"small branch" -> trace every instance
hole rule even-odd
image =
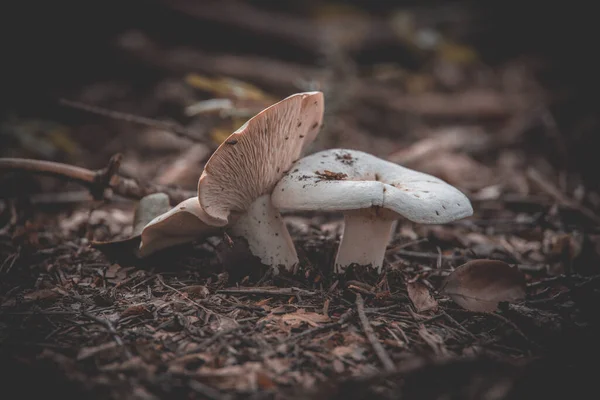
[[[169,49],[164,49],[148,37],[140,33],[136,33],[135,41],[122,40],[121,48],[131,54],[140,61],[174,73],[182,74],[199,73],[231,77],[237,79],[251,82],[270,89],[285,90],[297,90],[299,82],[321,78],[324,74],[316,68],[259,56],[244,56],[232,54],[213,54],[204,52],[195,48],[181,47]]]
[[[529,107],[534,99],[521,94],[508,95],[486,90],[475,90],[452,94],[436,93],[427,93],[416,95],[407,95],[390,88],[365,84],[359,88],[361,99],[377,105],[399,112],[414,114],[425,117],[480,118],[505,118]]]
[[[88,312],[83,312],[83,315],[88,318],[106,327],[109,332],[113,337],[115,341],[118,345],[124,349],[125,354],[127,358],[131,358],[132,356],[128,349],[125,347],[124,343],[115,328],[113,324],[108,320],[94,315]]]
[[[495,312],[486,312],[474,311],[462,309],[453,309],[450,311],[461,313],[474,315],[485,316],[489,316],[497,319],[501,321],[512,328],[518,336],[522,337],[527,343],[535,347],[539,348],[540,346],[526,335],[516,324],[507,318],[502,315]]]
[[[308,296],[313,296],[317,295],[317,293],[293,287],[292,288],[272,289],[266,288],[262,288],[232,289],[225,289],[217,290],[216,293],[227,294],[258,295],[266,295],[293,296],[297,295]]]
[[[423,252],[411,251],[401,250],[397,250],[394,254],[401,256],[438,260],[441,255],[434,253]],[[441,257],[443,260],[454,261],[464,260],[469,258],[468,256],[456,255],[442,255]]]
[[[156,275],[156,279],[158,280],[160,284],[169,289],[175,292],[188,302],[192,304],[206,312],[208,314],[215,314],[215,313],[201,304],[189,298],[187,294],[165,283],[161,276],[160,275]]]
[[[67,164],[48,161],[17,158],[0,158],[0,172],[28,172],[70,180],[78,183],[88,188],[93,195],[103,193],[105,183],[115,193],[121,196],[134,199],[140,199],[145,196],[153,193],[164,192],[169,196],[172,204],[176,204],[188,198],[195,196],[196,192],[189,191],[157,184],[143,182],[115,174],[119,161],[119,155],[112,157],[108,167],[95,171]]]
[[[308,329],[290,338],[289,337],[289,342],[295,342],[303,338],[307,337],[330,330],[340,327],[354,317],[355,315],[352,309],[350,309],[341,315],[338,321],[320,326]]]
[[[361,295],[357,292],[356,302],[357,310],[358,314],[363,330],[373,349],[383,365],[386,371],[390,372],[395,370],[395,366],[393,362],[387,353],[384,348],[378,340],[374,331],[365,313],[364,306],[364,301]]]
[[[561,205],[578,211],[596,224],[600,224],[600,217],[592,210],[580,204],[563,194],[558,187],[557,187],[551,182],[544,178],[544,176],[536,169],[532,167],[529,167],[526,172],[527,177],[539,187],[543,191],[552,197],[557,202]]]
[[[104,193],[107,188],[110,187],[110,183],[113,177],[117,174],[121,164],[122,158],[122,154],[114,154],[110,159],[107,166],[103,169],[96,172],[94,178],[94,182],[90,190],[92,196],[96,199],[101,199],[104,197]]]
[[[447,313],[446,311],[442,310],[441,312],[443,316],[444,316],[451,322],[459,328],[465,333],[473,340],[477,340],[477,337],[463,326],[463,325]]]
[[[248,328],[248,325],[239,325],[232,328],[226,329],[219,331],[214,334],[209,338],[199,343],[198,346],[191,350],[185,352],[184,355],[185,356],[197,353],[206,350],[210,346],[216,342],[221,338],[229,334]]]
[[[188,130],[184,127],[177,123],[162,121],[121,112],[107,109],[100,107],[62,98],[58,102],[62,105],[110,118],[152,127],[167,130],[179,136],[198,142],[206,142],[206,139]]]

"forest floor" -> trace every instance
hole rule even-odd
[[[129,237],[137,199],[101,190],[99,200],[74,182],[7,170],[0,171],[0,363],[5,390],[22,398],[40,393],[73,397],[127,399],[333,398],[482,399],[552,398],[595,389],[593,367],[599,358],[600,286],[600,198],[577,173],[562,168],[570,155],[550,110],[554,96],[535,79],[537,62],[521,58],[491,66],[480,59],[478,50],[453,38],[432,22],[441,16],[400,10],[390,17],[368,16],[355,9],[321,10],[316,17],[282,17],[249,5],[241,22],[223,1],[198,9],[193,2],[175,1],[170,6],[154,5],[154,12],[187,32],[200,21],[219,35],[238,27],[265,40],[246,54],[235,48],[223,51],[157,33],[143,24],[120,32],[102,50],[113,60],[108,73],[93,73],[50,92],[57,104],[8,114],[2,121],[2,156],[52,160],[100,171],[114,154],[122,154],[118,175],[194,191],[204,164],[217,145],[256,112],[292,93],[316,89],[325,92],[325,124],[310,152],[331,148],[357,149],[439,177],[466,193],[475,209],[472,217],[442,225],[423,225],[400,220],[386,252],[384,274],[360,268],[338,277],[331,270],[344,221],[338,213],[286,213],[284,217],[300,256],[298,272],[273,275],[244,256],[242,243],[223,234],[138,261],[125,245],[100,250],[91,243]],[[443,293],[442,284],[460,265],[502,260],[524,277],[525,297],[485,311],[482,304],[519,283],[492,273],[464,286],[482,296],[469,303]],[[379,59],[374,49],[396,59]],[[315,62],[300,62],[296,52]],[[293,51],[279,51],[291,42]]]

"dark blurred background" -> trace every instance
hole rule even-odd
[[[589,186],[597,186],[595,172],[599,166],[594,140],[598,125],[598,60],[595,40],[598,36],[598,27],[591,3],[575,2],[536,3],[457,1],[313,1],[293,2],[265,1],[88,1],[84,2],[59,0],[54,2],[20,1],[4,6],[1,88],[3,135],[2,155],[21,155],[22,142],[14,138],[15,131],[11,124],[31,118],[61,124],[70,128],[72,139],[98,154],[99,158],[79,157],[97,167],[106,162],[96,146],[107,140],[95,141],[91,135],[117,135],[119,123],[58,105],[58,99],[63,97],[151,118],[175,120],[184,125],[190,126],[172,92],[157,100],[157,82],[182,78],[188,73],[221,74],[253,83],[278,98],[305,89],[294,76],[277,77],[281,62],[303,78],[302,71],[324,70],[331,86],[347,84],[344,77],[350,74],[356,79],[371,77],[376,66],[391,65],[404,73],[429,74],[434,68],[428,46],[440,36],[475,52],[479,64],[464,66],[465,74],[482,74],[511,63],[521,63],[532,75],[516,76],[525,87],[530,79],[544,91],[544,104],[558,125],[553,129],[562,137],[557,141],[532,127],[527,140],[543,147],[548,159],[559,169],[581,174]],[[375,135],[394,130],[372,123],[381,119],[381,112],[375,112],[360,123]],[[462,83],[425,85],[425,91],[450,92],[462,90],[469,85]],[[502,93],[509,75],[484,84]],[[272,71],[265,67],[262,74],[274,79],[261,79],[260,61],[264,59],[277,61]],[[461,47],[448,56],[462,63],[468,57]],[[400,137],[412,127],[391,123]],[[334,34],[327,33],[328,18],[337,29]],[[418,37],[411,42],[407,38],[419,28]],[[384,82],[385,88],[394,88],[395,81]],[[249,66],[239,65],[238,59],[249,60]],[[129,131],[140,130],[137,126],[126,125]],[[54,154],[59,153],[36,154],[39,159]],[[398,84],[399,92],[406,93],[405,86]],[[494,130],[506,121],[495,121]],[[84,123],[88,130],[77,130]],[[468,122],[479,121],[476,115]],[[98,127],[91,130],[90,121]],[[415,50],[415,40],[421,47]]]

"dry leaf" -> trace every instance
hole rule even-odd
[[[421,282],[417,281],[415,282],[409,282],[406,284],[408,292],[409,297],[415,307],[416,311],[419,312],[430,310],[437,310],[438,304],[436,300],[432,296],[428,288]]]
[[[275,100],[260,89],[252,84],[235,79],[226,77],[209,77],[194,73],[186,76],[185,79],[186,83],[195,88],[207,91],[218,97],[231,97],[239,99],[272,102]]]
[[[56,288],[53,289],[42,289],[32,292],[25,294],[20,302],[25,304],[38,301],[42,301],[51,302],[57,299],[63,294]],[[3,307],[10,307],[15,306],[18,302],[16,298],[10,298],[0,305]]]
[[[363,361],[365,358],[364,353],[365,349],[361,346],[356,343],[351,344],[346,346],[337,346],[330,352],[334,355],[341,358],[345,357],[349,357],[357,361]]]
[[[525,298],[526,292],[526,281],[523,273],[504,262],[496,260],[479,259],[470,261],[460,266],[447,277],[442,286],[441,293],[449,296],[454,301],[465,309],[476,311],[491,312],[496,310],[499,303],[504,301],[511,302]]]
[[[206,298],[210,293],[209,289],[205,286],[203,285],[191,285],[181,289],[181,291],[187,293],[193,298]]]
[[[266,390],[273,389],[277,386],[276,385],[271,378],[271,377],[263,372],[259,371],[256,375],[256,381],[258,385],[260,388]]]
[[[124,310],[119,317],[124,318],[129,316],[138,315],[149,314],[149,310],[143,305],[133,305]]]
[[[300,309],[293,313],[286,314],[282,316],[282,320],[289,324],[298,324],[302,322],[305,322],[314,327],[319,326],[319,323],[323,323],[330,322],[330,318],[324,315],[311,312],[306,312],[302,309]]]
[[[121,269],[121,266],[117,264],[113,264],[106,270],[105,274],[105,278],[110,279],[116,278],[117,276],[118,271]]]
[[[217,318],[212,320],[210,324],[211,329],[215,332],[219,331],[232,329],[237,327],[239,324],[232,318],[222,315],[221,315]]]

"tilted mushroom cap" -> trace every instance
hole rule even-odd
[[[299,158],[303,149],[314,140],[322,124],[324,109],[324,101],[322,92],[306,92],[292,95],[269,107],[250,119],[240,128],[226,139],[213,154],[206,164],[198,185],[198,196],[201,207],[205,212],[209,223],[216,226],[226,226],[231,212],[239,214],[245,212],[253,201],[265,194],[269,193],[293,162]]]
[[[145,226],[152,220],[170,209],[169,198],[165,193],[154,193],[144,197],[139,201],[134,214],[132,232],[129,237],[122,239],[107,241],[91,241],[91,246],[101,251],[110,256],[114,254],[121,256],[137,255],[137,248],[140,242],[142,232]]]
[[[294,164],[288,173],[275,186],[272,196],[273,205],[279,209],[338,211],[363,209],[375,206],[384,208],[417,223],[445,223],[472,215],[473,211],[470,201],[462,192],[440,179],[430,175],[409,169],[357,150],[329,149],[303,158]]]
[[[218,228],[207,224],[203,222],[206,218],[204,211],[200,207],[197,197],[193,197],[182,202],[167,212],[155,218],[146,225],[141,234],[141,243],[139,249],[139,256],[145,257],[155,252],[174,245],[187,243],[203,236],[207,237],[217,232]]]

